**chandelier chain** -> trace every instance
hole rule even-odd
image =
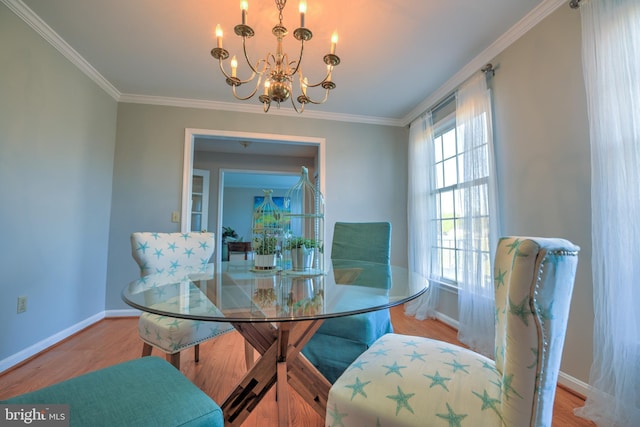
[[[276,6],[279,12],[279,22],[280,26],[282,26],[283,16],[283,10],[286,5],[286,0],[275,0]]]

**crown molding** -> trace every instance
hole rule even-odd
[[[545,0],[495,41],[491,45],[472,60],[427,98],[416,107],[400,121],[405,127],[422,114],[427,111],[447,96],[451,94],[455,89],[494,58],[554,11],[563,4],[567,4],[567,0]]]
[[[11,10],[71,62],[106,92],[117,101],[121,93],[88,62],[26,5],[20,0],[0,0]]]
[[[188,108],[206,109],[259,114],[265,114],[262,105],[223,102],[204,100],[166,97],[130,94],[121,94],[118,100],[118,102],[170,106]],[[293,108],[274,108],[273,105],[268,114],[282,116],[312,119],[339,121],[354,123],[360,123],[381,125],[398,127],[403,126],[400,119],[336,113],[323,112],[308,110],[301,114],[296,112]]]
[[[540,4],[458,72],[404,117],[399,119],[391,118],[322,112],[306,110],[302,116],[290,108],[271,109],[269,114],[283,116],[391,126],[407,126],[416,118],[452,92],[467,79],[561,5],[566,3],[566,0],[545,0]],[[20,0],[0,0],[4,4],[82,71],[109,95],[119,102],[218,110],[247,113],[264,114],[262,106],[202,100],[130,94],[123,94],[117,89],[88,62],[38,16]]]

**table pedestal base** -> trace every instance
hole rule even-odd
[[[305,345],[320,326],[324,320],[315,320],[311,321],[281,322],[276,324],[266,323],[231,323],[258,352],[261,356],[236,387],[227,397],[221,406],[224,416],[226,426],[240,426],[273,385],[276,384],[279,426],[289,426],[289,384],[324,420],[328,395],[331,384],[300,352]]]

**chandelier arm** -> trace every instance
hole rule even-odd
[[[320,82],[313,84],[311,84],[307,83],[306,86],[312,88],[320,86],[327,82],[331,74],[331,71],[328,71],[326,75]]]
[[[247,100],[253,97],[256,93],[257,92],[261,82],[262,78],[262,74],[259,74],[260,77],[258,79],[256,85],[253,90],[248,96],[244,97],[239,96],[236,92],[236,87],[239,85],[232,85],[232,92],[235,98],[242,101]],[[252,79],[245,81],[246,82],[250,81]],[[253,73],[254,77],[256,73]]]
[[[231,76],[225,72],[223,65],[223,59],[219,59],[219,67],[221,71],[227,80],[231,78]]]
[[[304,103],[301,103],[301,108],[299,111],[294,100],[294,97],[292,96],[290,97],[292,105],[295,111],[299,114],[303,112],[304,110]]]
[[[268,52],[266,59],[262,61],[266,62],[265,63],[265,68],[267,67],[270,69],[274,67],[276,62],[275,56],[273,54],[269,53]]]
[[[227,80],[234,80],[238,83],[233,86],[238,86],[247,83],[251,81],[255,78],[256,74],[262,76],[262,72],[257,72],[254,68],[250,66],[252,73],[250,77],[244,80],[241,80],[237,78],[232,77],[225,71],[223,66],[222,59],[219,59],[219,67],[221,71]],[[265,60],[259,60],[255,68],[259,68],[259,64]],[[264,67],[266,69],[266,63]],[[254,92],[255,94],[255,89]]]
[[[242,46],[243,44],[243,51],[245,59],[247,63],[251,69],[254,74],[259,72],[255,69],[258,68],[260,62],[265,60],[261,60],[256,63],[256,68],[253,67],[253,66],[250,60],[249,60],[247,51],[246,46],[246,37],[242,37],[243,39]]]
[[[298,71],[303,58],[304,42],[304,40],[301,40],[301,45],[299,58],[296,65],[295,69],[291,74],[291,76],[295,75]]]
[[[254,71],[252,71],[252,73],[250,77],[248,79],[244,80],[239,80],[238,78],[238,84],[235,86],[239,86],[239,85],[251,82],[255,78],[256,74],[260,75],[262,74],[257,73]]]
[[[288,53],[284,53],[282,63],[286,74],[291,78],[294,76],[297,71],[297,67],[296,66],[296,71],[292,72],[291,71],[291,65],[294,61],[289,61]]]
[[[324,98],[320,101],[315,101],[307,96],[306,97],[306,102],[313,103],[311,104],[319,105],[324,103],[327,101],[329,93],[329,89],[325,89],[325,94]]]

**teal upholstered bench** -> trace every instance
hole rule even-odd
[[[221,408],[216,403],[165,360],[150,356],[122,363],[70,379],[39,390],[11,398],[0,402],[4,404],[68,404],[70,426],[154,426],[224,426]]]

